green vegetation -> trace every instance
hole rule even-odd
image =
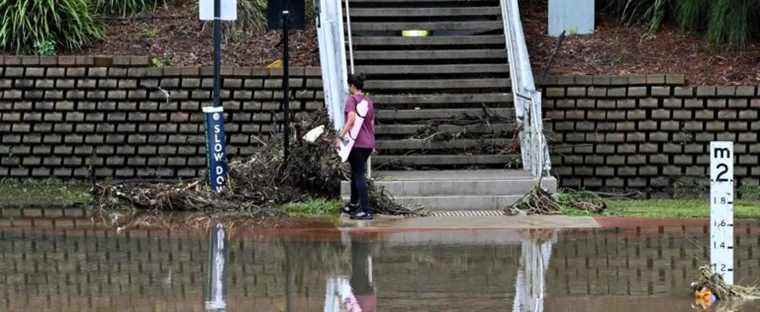
[[[56,54],[56,45],[54,41],[50,40],[44,40],[46,41],[36,42],[34,43],[34,47],[37,55],[42,56],[51,56]]]
[[[317,199],[311,199],[304,202],[286,204],[281,208],[284,209],[288,216],[296,216],[300,217],[307,216],[311,217],[314,216],[334,216],[340,213],[341,202],[337,200],[330,200],[319,198]]]
[[[705,35],[710,42],[717,46],[726,45],[734,47],[745,47],[750,39],[760,36],[760,0],[611,0],[603,7],[606,11],[619,18],[623,22],[629,24],[644,24],[648,26],[650,32],[656,32],[665,21],[672,21],[678,24],[684,31],[693,31]]]
[[[0,181],[0,194],[3,194],[3,199],[0,206],[9,207],[51,207],[74,206],[88,205],[92,203],[93,199],[89,192],[89,188],[86,184],[78,183],[68,183],[53,179],[39,180],[26,180],[4,179]]]
[[[651,199],[649,200],[616,200],[608,202],[610,213],[614,215],[647,217],[660,218],[690,218],[709,217],[709,204],[707,199]],[[748,201],[738,201],[735,205],[735,217],[740,218],[760,218],[760,202]]]
[[[244,29],[249,30],[261,30],[266,26],[267,18],[267,0],[241,0],[239,3],[238,20],[233,24],[233,28],[240,30]]]
[[[586,198],[586,192],[563,192],[558,195],[558,199],[562,208],[561,213],[565,215],[578,216],[587,216],[591,215],[612,216],[640,217],[657,218],[705,218],[710,216],[708,199],[620,199],[606,200],[607,205],[607,209],[599,213],[594,213],[573,207],[567,204],[570,199]],[[760,201],[754,200],[740,200],[735,203],[735,218],[760,218]]]
[[[56,45],[71,49],[77,49],[90,42],[103,36],[102,25],[94,17],[89,7],[89,0],[0,0],[0,49],[5,50],[14,50],[18,53],[34,52],[35,43],[39,46],[50,41]]]
[[[125,17],[146,11],[150,9],[154,9],[158,1],[154,0],[89,0],[92,1],[96,12],[103,15],[115,15]]]

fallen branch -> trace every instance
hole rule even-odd
[[[242,161],[234,161],[229,164],[229,178],[226,191],[222,193],[213,193],[203,179],[169,183],[148,183],[144,181],[109,184],[97,184],[93,189],[97,202],[97,211],[105,212],[126,208],[137,208],[141,210],[156,212],[186,211],[219,214],[238,214],[244,212],[247,217],[264,217],[285,215],[278,207],[288,203],[303,201],[310,198],[337,198],[340,194],[340,182],[346,175],[343,164],[334,149],[330,136],[335,134],[328,133],[328,138],[313,145],[303,140],[292,140],[289,159],[286,163],[281,150],[282,144],[275,142],[280,137],[272,136],[269,143],[261,140],[264,147],[258,149],[249,159]],[[422,211],[417,208],[408,208],[395,202],[391,196],[370,184],[369,189],[372,206],[379,214],[418,215]],[[318,111],[313,119],[298,121],[298,127],[305,129],[313,128],[317,125],[330,125],[325,113]],[[131,221],[118,221],[116,225],[120,227]]]
[[[542,189],[538,182],[533,188],[511,206],[505,210],[505,213],[509,215],[554,215],[560,213],[561,208],[557,202],[550,193]]]

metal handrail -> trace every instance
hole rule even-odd
[[[528,171],[534,176],[539,177],[546,175],[551,168],[548,146],[543,131],[543,126],[541,104],[541,93],[536,90],[524,34],[517,0],[501,0],[502,18],[504,29],[506,47],[508,54],[511,82],[517,121],[520,127],[519,135],[521,143],[521,153],[523,168]]]
[[[352,38],[351,23],[349,0],[345,0],[346,18],[347,32],[348,40],[350,68],[350,73],[354,75],[354,58]]]
[[[319,0],[316,7],[319,18],[316,19],[318,34],[319,52],[322,75],[325,104],[334,126],[335,130],[341,129],[344,123],[343,104],[348,93],[346,59],[346,48],[343,25],[343,21],[342,2],[333,0]]]

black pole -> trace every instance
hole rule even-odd
[[[289,11],[286,10],[282,12],[283,28],[283,42],[284,46],[283,51],[283,99],[284,125],[284,153],[285,167],[287,167],[289,152],[289,136],[290,134],[289,123],[289,55],[288,51],[289,45],[288,41]]]
[[[220,90],[221,84],[220,70],[221,62],[221,25],[220,21],[221,13],[221,0],[214,0],[214,18],[213,29],[214,51],[214,69],[213,92],[213,106],[221,106]]]

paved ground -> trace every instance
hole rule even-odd
[[[348,219],[344,215],[341,219],[339,227],[345,229],[367,231],[414,231],[437,230],[458,230],[481,229],[560,229],[583,228],[600,228],[599,224],[591,217],[545,216],[493,216],[477,217],[473,216],[461,217],[440,217],[406,218],[380,217],[373,221],[356,221]]]

